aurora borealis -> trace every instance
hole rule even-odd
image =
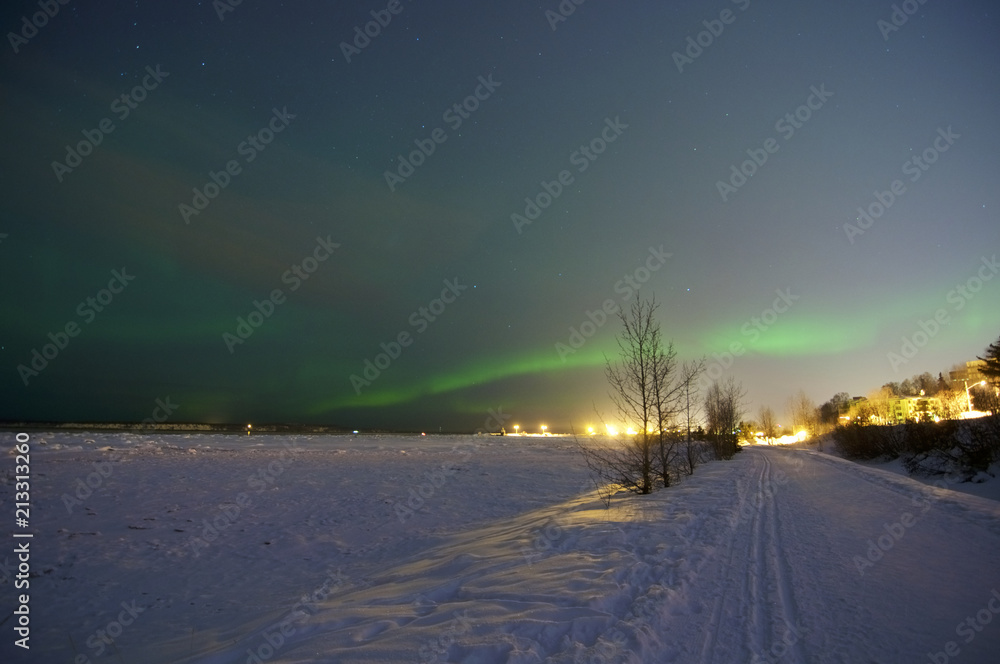
[[[988,2],[765,3],[754,0],[616,5],[565,0],[519,5],[451,2],[235,3],[219,2],[64,4],[9,2],[0,13],[6,38],[0,64],[4,136],[0,252],[4,287],[0,300],[0,420],[143,420],[168,396],[178,421],[324,423],[356,428],[471,430],[499,407],[527,428],[582,426],[605,407],[604,355],[615,353],[616,309],[655,294],[664,330],[683,361],[703,356],[743,382],[753,403],[777,408],[800,387],[819,404],[840,390],[859,394],[893,380],[971,360],[1000,335],[1000,280],[994,267],[1000,237],[997,12]],[[119,292],[107,291],[113,270],[133,276]],[[901,365],[889,358],[915,339],[916,352]]]

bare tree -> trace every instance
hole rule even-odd
[[[738,450],[738,438],[737,427],[742,417],[745,406],[746,390],[731,376],[723,382],[716,382],[708,389],[705,399],[705,411],[708,433],[713,443],[716,459],[730,459]]]
[[[894,395],[887,389],[883,387],[868,394],[866,401],[858,405],[855,418],[857,421],[859,418],[862,424],[887,424],[894,423],[894,419],[891,406]]]
[[[605,372],[611,388],[610,397],[621,420],[638,428],[634,434],[625,436],[610,446],[580,447],[593,474],[605,482],[635,493],[648,494],[653,490],[654,460],[654,425],[658,424],[656,384],[663,380],[657,376],[666,354],[662,349],[658,323],[655,318],[656,303],[637,300],[628,310],[618,311],[623,328],[617,339],[620,357],[616,363],[606,358]]]
[[[692,410],[692,406],[697,410],[699,397],[698,386],[698,378],[704,372],[706,365],[706,359],[704,357],[691,362],[684,362],[681,369],[680,381],[682,382],[684,391],[684,406],[686,433],[686,440],[690,441],[691,437]]]
[[[765,439],[769,444],[773,444],[777,435],[777,423],[774,411],[768,406],[762,406],[759,411],[759,425]]]
[[[814,437],[818,433],[820,416],[819,410],[816,405],[806,394],[801,388],[789,401],[789,409],[792,415],[793,427],[796,433],[799,431],[805,430],[810,437]]]
[[[654,453],[657,472],[664,486],[669,488],[671,481],[671,473],[676,464],[679,451],[679,435],[674,431],[675,419],[680,408],[680,400],[683,396],[684,384],[683,380],[675,380],[676,368],[676,353],[671,342],[667,342],[665,346],[660,338],[660,332],[657,324],[656,333],[657,341],[655,348],[653,362],[653,397],[656,441]]]
[[[706,361],[703,357],[691,362],[685,362],[682,366],[680,379],[684,388],[684,406],[686,433],[685,452],[686,471],[688,475],[693,474],[696,464],[701,460],[701,441],[693,441],[691,437],[692,411],[692,405],[696,410],[698,406],[699,396],[698,378],[705,371]]]
[[[964,389],[956,390],[948,390],[940,391],[937,395],[941,405],[941,418],[949,420],[962,418],[962,413],[967,410],[968,403]]]

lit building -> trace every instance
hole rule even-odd
[[[909,421],[936,421],[941,419],[943,412],[942,405],[939,399],[932,397],[919,396],[917,397],[902,397],[890,399],[889,403],[890,419],[898,423]]]
[[[970,386],[987,378],[982,374],[980,369],[986,365],[986,361],[977,359],[972,361],[966,362],[964,369],[953,370],[948,373],[952,382],[966,382]]]

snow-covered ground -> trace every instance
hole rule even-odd
[[[618,496],[608,510],[597,497],[572,440],[558,437],[360,436],[237,437],[231,435],[31,434],[30,652],[14,647],[17,560],[13,536],[0,551],[1,662],[241,663],[246,662],[997,662],[1000,635],[1000,504],[808,450],[751,447],[731,461],[706,464],[679,485],[646,497]],[[0,468],[0,500],[14,532],[14,455]],[[3,449],[13,449],[14,435],[2,433]]]

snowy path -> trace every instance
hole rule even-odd
[[[983,623],[993,623],[989,605],[1000,612],[1000,602],[990,594],[1000,586],[1000,504],[925,486],[911,480],[819,454],[779,449],[753,448],[744,455],[754,469],[748,491],[739,491],[741,504],[724,565],[707,573],[693,593],[711,597],[710,578],[721,575],[727,581],[715,598],[711,635],[706,638],[700,656],[677,661],[726,662],[744,661],[835,662],[925,662],[953,641],[962,662],[994,662],[1000,647],[1000,622],[955,630],[962,621],[979,613]]]
[[[736,526],[729,541],[725,567],[718,571],[726,582],[715,601],[700,660],[704,662],[738,661],[740,653],[783,653],[788,648],[791,661],[804,661],[796,627],[799,622],[790,575],[778,532],[778,517],[774,493],[781,485],[775,481],[772,462],[767,454],[760,454],[759,473],[753,476],[749,487],[741,487],[740,504]],[[735,635],[731,631],[737,624],[739,628]]]
[[[441,661],[497,662],[574,661],[722,662],[915,662],[955,641],[963,662],[993,662],[1000,646],[1000,620],[959,636],[954,629],[964,619],[989,608],[992,587],[1000,588],[1000,505],[926,488],[906,480],[817,455],[756,448],[727,464],[714,464],[680,487],[648,498],[629,498],[607,515],[592,501],[580,500],[526,515],[511,522],[466,533],[376,579],[376,587],[348,596],[314,617],[316,628],[289,652],[289,661],[418,661],[441,649]],[[540,533],[553,522],[551,548],[529,567],[518,545],[525,531]],[[876,540],[901,519],[910,524],[874,564],[865,565],[869,539]],[[413,607],[414,598],[426,603],[425,614]]]
[[[964,496],[928,503],[934,492],[906,480],[819,456],[781,450],[751,449],[731,463],[708,466],[683,486],[645,498],[627,498],[607,514],[591,499],[580,499],[527,514],[502,524],[463,533],[372,578],[373,587],[347,594],[316,615],[287,651],[288,662],[419,661],[489,662],[586,661],[711,662],[914,662],[945,648],[946,641],[959,641],[963,662],[993,662],[1000,643],[1000,620],[967,644],[953,633],[959,621],[989,606],[990,588],[1000,587],[999,506]],[[859,566],[853,556],[866,556],[867,539],[876,539],[905,514],[914,515],[913,523],[873,565]],[[534,548],[525,556],[525,532],[534,534]]]
[[[618,497],[608,510],[586,487],[586,473],[570,442],[557,439],[287,439],[241,447],[231,438],[140,443],[108,435],[94,444],[39,447],[36,516],[35,645],[29,657],[0,641],[0,662],[87,662],[232,664],[246,662],[691,662],[996,662],[1000,638],[1000,503],[920,484],[903,477],[812,452],[771,448],[748,448],[731,461],[706,464],[675,487],[644,497]],[[97,491],[69,514],[59,498],[94,461],[107,457],[104,442],[113,442],[114,470]],[[253,498],[216,539],[193,555],[190,544],[203,519],[231,509],[242,490]],[[401,520],[396,507],[443,465],[453,469],[413,515]],[[96,649],[95,630],[107,628],[130,600],[142,611],[109,648]],[[285,467],[256,492],[252,480],[280,459]],[[10,579],[0,579],[4,606],[12,605]],[[289,440],[295,440],[295,457],[282,456]],[[0,484],[0,499],[7,503],[10,486]]]

